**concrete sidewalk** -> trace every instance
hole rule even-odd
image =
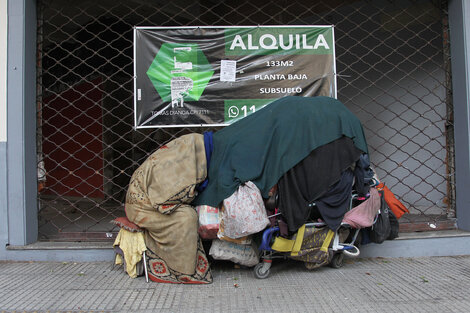
[[[74,263],[70,262],[0,262],[0,312],[205,312],[415,312],[470,312],[470,255],[447,257],[391,258],[346,259],[343,267],[339,269],[324,267],[309,271],[304,268],[303,263],[287,260],[274,260],[271,275],[263,281],[254,277],[252,269],[234,268],[232,263],[219,262],[212,264],[214,282],[209,285],[183,285],[147,283],[143,277],[131,279],[118,266],[112,270],[112,262]]]

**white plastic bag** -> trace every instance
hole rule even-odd
[[[226,260],[231,261],[238,264],[250,267],[254,266],[259,263],[259,256],[256,249],[254,248],[252,244],[246,245],[239,244],[231,242],[224,241],[217,239],[213,239],[211,247],[209,253],[214,259],[219,260]]]
[[[237,191],[236,191],[229,197],[223,201],[224,205],[224,209],[221,215],[224,227],[224,235],[231,238],[239,238],[260,232],[269,225],[269,221],[261,194],[259,190],[253,182],[249,181],[244,184],[240,185]]]

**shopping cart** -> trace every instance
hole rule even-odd
[[[267,278],[270,274],[273,259],[291,259],[303,261],[308,270],[325,265],[329,265],[333,268],[339,268],[343,266],[344,256],[357,257],[360,253],[357,242],[360,232],[360,228],[352,228],[348,223],[342,223],[338,230],[333,231],[323,222],[309,222],[304,225],[293,235],[286,238],[281,236],[279,226],[270,227],[263,231],[261,243],[259,246],[260,256],[260,262],[254,268],[254,274],[256,278],[262,279]],[[366,197],[359,197],[356,195],[352,195],[349,209],[353,208],[353,204],[366,199]]]

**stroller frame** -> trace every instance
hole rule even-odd
[[[355,257],[359,256],[360,252],[359,248],[354,245],[360,232],[360,228],[354,229],[348,224],[342,222],[340,228],[335,232],[332,245],[327,252],[333,254],[328,265],[333,268],[340,268],[343,266],[344,256],[347,255],[351,257]],[[287,252],[282,252],[274,250],[271,248],[275,235],[279,233],[280,229],[277,225],[263,230],[262,241],[258,249],[261,253],[260,257],[261,261],[254,267],[254,274],[257,279],[266,279],[270,274],[273,259],[281,258],[286,260],[290,254]],[[350,242],[340,243],[339,229],[344,228],[351,230],[355,230]],[[313,222],[311,223],[306,223],[305,227],[323,228],[328,226],[323,222]],[[359,197],[355,194],[352,194],[348,211],[351,210],[354,200],[365,200],[365,198]],[[315,206],[314,202],[311,206]],[[351,237],[351,234],[347,237]]]

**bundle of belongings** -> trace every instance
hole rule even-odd
[[[200,238],[213,240],[209,252],[214,259],[229,260],[245,266],[253,266],[259,264],[259,254],[254,238],[274,224],[269,216],[276,215],[276,225],[282,226],[282,235],[290,239],[311,219],[321,219],[331,231],[336,232],[346,217],[352,225],[358,219],[361,227],[371,227],[380,208],[380,196],[376,193],[378,180],[369,166],[368,150],[362,127],[358,119],[338,100],[327,97],[296,97],[288,96],[275,101],[249,116],[214,133],[184,135],[159,148],[135,171],[131,179],[126,197],[125,210],[128,220],[143,229],[148,260],[147,265],[149,278],[157,282],[180,283],[210,283],[212,279],[208,260]],[[366,198],[358,215],[349,210],[353,191]],[[408,209],[396,206],[402,215]],[[305,252],[309,248],[305,239]],[[301,250],[296,256],[303,255]],[[381,192],[387,187],[381,186]]]
[[[178,283],[210,283],[212,278],[207,258],[197,231],[198,221],[197,213],[191,203],[196,194],[196,186],[204,181],[207,176],[206,155],[203,134],[188,134],[178,138],[161,147],[147,158],[131,177],[126,197],[125,208],[126,215],[129,220],[144,229],[144,238],[147,249],[146,253],[147,257],[148,275],[150,279],[157,282]]]

